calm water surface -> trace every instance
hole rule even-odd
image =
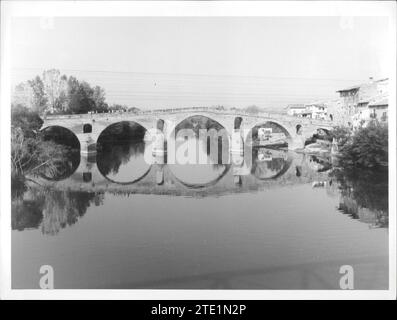
[[[350,265],[355,269],[355,289],[387,289],[388,280],[387,181],[380,181],[378,193],[386,192],[386,198],[375,195],[374,205],[363,204],[355,192],[358,187],[348,188],[334,176],[330,176],[331,168],[329,159],[264,148],[251,149],[252,165],[245,162],[247,154],[234,156],[230,164],[187,165],[171,164],[147,164],[143,158],[151,143],[140,141],[122,145],[115,145],[101,153],[94,159],[81,159],[69,175],[54,181],[42,178],[38,180],[42,186],[31,184],[22,196],[12,201],[12,288],[39,288],[40,266],[51,265],[54,269],[54,288],[112,288],[265,289],[339,289],[339,266]]]

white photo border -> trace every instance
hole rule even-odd
[[[236,299],[240,300],[313,299],[396,299],[396,120],[396,3],[391,1],[244,1],[42,1],[1,1],[1,62],[0,155],[0,179],[1,183],[0,200],[0,252],[1,256],[0,299],[121,299],[154,300],[162,299],[173,300],[193,300],[214,299],[223,300]],[[175,17],[192,16],[242,16],[246,17],[273,16],[381,16],[389,18],[389,64],[390,68],[389,133],[389,290],[147,290],[108,290],[104,289],[94,290],[43,290],[39,289],[25,290],[11,288],[11,178],[10,145],[11,65],[12,56],[10,51],[11,21],[12,17],[62,17],[82,17],[171,16]]]

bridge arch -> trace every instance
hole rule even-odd
[[[227,121],[226,119],[220,118],[223,116],[218,114],[204,111],[202,112],[196,111],[194,112],[180,115],[177,119],[177,120],[174,126],[171,131],[172,131],[179,126],[183,122],[189,119],[197,117],[201,117],[206,118],[214,122],[218,123],[221,127],[225,129],[229,136],[230,136],[233,131],[233,125],[234,125],[232,121]]]
[[[40,129],[41,134],[44,135],[44,139],[47,140],[51,140],[48,138],[53,138],[57,143],[69,146],[75,145],[75,148],[80,150],[81,147],[79,138],[78,137],[74,131],[64,126],[55,124],[51,124],[46,126],[45,126]],[[64,139],[66,143],[62,143],[58,142],[62,139]],[[61,133],[63,132],[62,131],[71,137],[70,138]],[[56,131],[54,132],[48,132],[52,130]]]
[[[193,162],[194,157],[201,159],[199,154],[204,155],[203,152],[207,152],[212,162],[220,164],[229,163],[230,159],[229,148],[230,150],[231,139],[230,134],[224,124],[217,121],[205,115],[199,114],[195,114],[185,118],[172,128],[168,136],[169,139],[175,139],[173,146],[175,148],[168,150],[170,154],[174,152],[176,153],[169,158],[175,159],[180,150],[179,146],[183,147],[184,143],[181,139],[183,137],[188,141],[191,148],[196,144],[196,149],[191,153],[187,150],[188,154],[192,156],[189,161]],[[182,136],[177,134],[178,132],[185,129],[190,129],[193,131],[185,131]],[[206,130],[206,140],[201,140],[201,138],[205,138],[200,130]],[[193,137],[199,139],[194,143]],[[221,158],[221,163],[218,162]]]
[[[234,118],[234,130],[238,130],[240,129],[243,122],[243,118],[239,116],[238,116]]]
[[[136,132],[137,134],[137,138],[141,138],[140,134],[144,134],[142,137],[143,138],[145,134],[150,133],[149,132],[149,128],[137,121],[133,120],[123,120],[125,121],[120,121],[114,122],[108,125],[101,130],[98,134],[97,139],[97,144],[100,140],[100,139],[104,137],[104,135],[108,133],[107,131],[111,130],[116,129],[115,132],[117,132],[117,126],[120,126],[120,129],[125,130],[132,125],[135,126],[138,132]]]
[[[44,179],[50,181],[59,181],[67,179],[75,173],[80,164],[80,149],[81,147],[79,139],[73,131],[65,127],[57,125],[50,125],[45,127],[41,128],[40,132],[45,141],[51,140],[70,149],[67,149],[67,153],[63,155],[61,159],[53,159],[53,163],[51,167],[40,173],[40,176]]]
[[[256,123],[252,125],[250,130],[246,132],[246,135],[244,139],[245,143],[252,144],[255,136],[257,136],[259,128],[268,127],[270,126],[272,129],[276,129],[277,133],[282,133],[286,136],[285,142],[289,144],[292,142],[294,135],[295,137],[294,130],[294,129],[289,128],[284,124],[276,120],[270,119],[265,119],[261,121]]]
[[[143,179],[150,171],[152,163],[145,160],[152,154],[150,135],[148,137],[148,130],[142,125],[135,121],[119,121],[108,126],[98,135],[97,144],[98,152],[96,157],[97,161],[97,167],[102,176],[107,180],[113,183],[123,185],[133,184]]]
[[[317,139],[326,140],[327,140],[331,142],[331,133],[330,135],[331,130],[329,128],[317,127],[312,129],[306,133],[305,138],[306,139],[305,143],[306,145],[312,143],[316,142]]]

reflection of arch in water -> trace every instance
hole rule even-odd
[[[259,163],[265,164],[267,162],[258,162],[258,160],[253,160],[251,171],[251,174],[257,179],[263,181],[268,180],[272,180],[276,179],[280,177],[286,173],[290,167],[292,163],[292,159],[290,155],[286,152],[285,151],[286,156],[287,156],[285,160],[283,160],[283,165],[280,170],[276,173],[268,177],[258,177],[257,170],[255,170],[259,167],[258,164]],[[252,151],[253,155],[253,159],[257,158],[255,154],[259,150],[257,149],[253,149]],[[280,158],[274,158],[277,159],[282,159]],[[267,149],[270,150],[272,149]]]
[[[275,121],[266,121],[264,122],[256,124],[254,127],[253,126],[246,137],[245,143],[252,145],[254,142],[254,140],[258,138],[258,132],[260,128],[271,128],[272,130],[272,134],[279,134],[281,133],[285,135],[285,139],[282,141],[287,144],[291,141],[292,137],[291,133],[281,124]]]
[[[50,181],[59,181],[64,180],[70,177],[76,171],[80,164],[80,143],[77,137],[74,132],[64,127],[55,125],[56,126],[49,126],[42,129],[41,128],[41,132],[45,141],[52,141],[70,148],[71,151],[67,153],[67,159],[61,159],[53,164],[56,166],[57,164],[59,165],[56,172],[53,173],[53,176],[46,175],[45,173],[38,174],[44,179]]]
[[[135,183],[143,179],[149,172],[151,167],[151,163],[143,162],[144,166],[138,177],[134,177],[129,181],[117,181],[117,179],[108,177],[111,174],[118,174],[120,169],[131,161],[132,156],[135,158],[143,157],[142,162],[145,158],[145,153],[151,151],[146,142],[147,129],[137,122],[131,121],[121,121],[110,125],[102,131],[98,138],[99,151],[97,155],[97,166],[99,171],[104,178],[110,182],[123,185],[127,185]]]
[[[103,174],[99,168],[98,166],[98,169],[101,173],[104,178],[110,182],[115,184],[122,185],[130,185],[136,183],[140,181],[146,177],[150,171],[152,167],[151,165],[150,165],[143,175],[142,175],[138,178],[134,180],[127,182],[119,182],[112,179]]]
[[[116,145],[110,150],[105,150],[97,154],[96,160],[98,170],[105,179],[113,183],[124,185],[129,185],[137,182],[143,179],[149,172],[152,164],[148,164],[145,160],[146,158],[145,153],[151,153],[151,148],[146,146],[145,142],[142,141],[138,143],[132,143],[121,145]],[[141,157],[140,161],[141,160],[144,166],[140,173],[138,177],[132,178],[128,181],[118,181],[114,178],[110,178],[109,175],[114,175],[120,174],[119,171],[122,165],[125,165],[132,161],[131,156],[135,159]],[[139,169],[139,166],[132,166],[132,169],[137,168]],[[139,156],[137,158],[136,154]],[[128,169],[129,173],[131,173]]]
[[[232,165],[220,165],[225,167],[221,174],[214,179],[208,182],[204,183],[190,183],[185,181],[179,177],[178,176],[172,168],[177,165],[168,165],[169,168],[175,179],[180,183],[186,187],[194,189],[200,189],[212,186],[214,185],[224,178],[229,171],[231,166]],[[185,165],[188,166],[190,165]]]

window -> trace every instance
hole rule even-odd
[[[387,121],[387,112],[383,112],[382,115],[381,120],[383,121]]]

